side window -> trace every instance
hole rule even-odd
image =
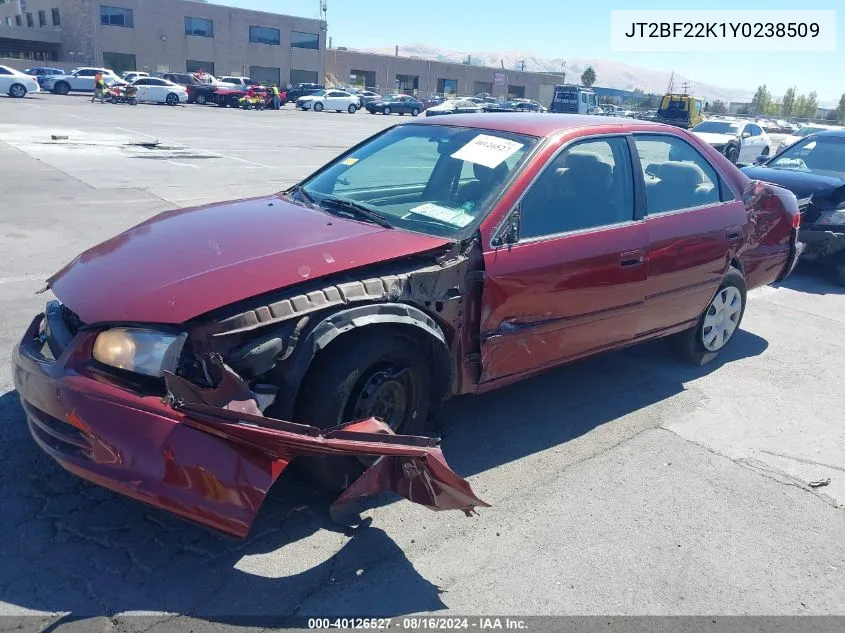
[[[92,70],[82,70],[77,73],[77,76],[84,77],[94,77],[96,74],[96,72]]]
[[[689,144],[677,137],[665,135],[635,135],[634,139],[639,156],[645,182],[648,215],[691,208],[720,202],[719,176],[706,159]]]
[[[577,142],[560,153],[545,169],[522,200],[520,214],[520,238],[531,238],[611,225],[634,220],[634,201],[631,161],[625,136]]]
[[[586,93],[581,93],[581,101],[586,104],[587,102],[587,97]]]
[[[758,136],[762,135],[762,130],[759,126],[755,125],[751,125],[750,127],[750,131],[753,137],[754,136]]]
[[[13,74],[9,71],[3,68],[0,68],[0,75],[10,75]]]
[[[151,81],[152,80],[146,79],[140,79],[134,82],[134,86],[139,86],[150,85]]]

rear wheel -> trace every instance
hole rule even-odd
[[[836,264],[834,272],[837,283],[842,286],[845,286],[845,259],[842,259]]]
[[[413,108],[411,112],[411,115],[414,117],[418,116],[420,111],[419,110],[418,108]]]
[[[9,95],[14,98],[23,98],[27,93],[26,87],[21,84],[13,84],[9,90]]]
[[[316,112],[321,112],[324,108],[323,104],[320,102],[315,102],[313,105],[313,110]]]
[[[138,104],[137,98],[133,97],[131,97],[128,102],[130,105],[134,106]]]
[[[205,105],[207,102],[207,98],[205,94],[198,94],[195,99],[196,104],[201,105]]]
[[[165,103],[170,106],[175,106],[179,104],[179,96],[174,93],[169,93],[166,98]]]
[[[54,85],[53,92],[59,95],[67,95],[70,91],[70,85],[65,82],[59,82]]]
[[[732,267],[725,276],[719,288],[702,314],[696,327],[672,336],[669,340],[684,359],[698,365],[702,365],[714,359],[719,352],[727,346],[739,327],[745,311],[747,287],[742,272]]]
[[[394,432],[404,434],[420,434],[424,430],[432,396],[431,391],[430,368],[418,342],[393,331],[367,329],[342,336],[318,354],[308,371],[298,395],[295,416],[297,421],[322,428],[329,428],[348,422],[376,417],[388,424]],[[302,466],[320,487],[335,491],[344,489],[362,473],[371,461],[350,456],[316,456],[302,459]]]
[[[350,114],[354,114],[357,112],[357,108],[354,105],[350,104],[347,109],[348,113]]]

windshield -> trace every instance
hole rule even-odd
[[[827,128],[809,127],[805,126],[794,132],[792,135],[800,137],[803,137],[816,132],[824,131]]]
[[[331,210],[331,203],[321,204],[326,198],[337,198],[353,202],[379,214],[395,227],[454,239],[464,233],[465,229],[484,216],[501,191],[505,182],[537,142],[537,138],[519,134],[462,127],[408,124],[389,129],[345,157],[341,157],[318,174],[302,183],[302,190],[319,205]]]
[[[691,129],[695,132],[725,134],[737,135],[739,132],[739,125],[735,123],[722,121],[705,121]]]
[[[812,173],[820,175],[845,178],[845,137],[835,136],[821,136],[817,137],[809,137],[796,143],[782,152],[766,166],[770,168],[783,169]]]

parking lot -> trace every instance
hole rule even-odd
[[[224,622],[241,614],[267,616],[261,627],[293,615],[396,616],[424,612],[443,614],[845,614],[845,430],[842,397],[845,368],[845,291],[818,272],[801,268],[781,285],[751,292],[741,332],[715,363],[696,368],[677,362],[658,341],[580,362],[484,396],[459,398],[448,404],[440,419],[445,458],[491,506],[470,519],[457,512],[434,513],[404,500],[370,510],[371,524],[352,531],[330,523],[327,511],[331,499],[282,479],[245,542],[230,540],[84,482],[58,468],[31,440],[11,381],[10,350],[49,295],[35,295],[47,277],[83,250],[163,210],[273,192],[293,183],[352,144],[401,119],[357,113],[251,112],[213,107],[91,104],[88,98],[45,94],[18,100],[0,97],[0,315],[0,527],[6,539],[0,551],[0,615],[44,615],[27,622],[34,630],[66,612],[105,619],[79,630],[108,629],[107,616],[129,612],[161,614],[149,623],[152,631],[191,630],[191,618]],[[829,486],[808,485],[829,478]]]

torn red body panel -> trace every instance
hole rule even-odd
[[[222,381],[213,397],[225,396],[245,413],[201,404],[210,394],[185,381],[178,393],[183,401],[176,409],[160,397],[140,394],[114,383],[109,376],[92,372],[82,351],[91,346],[91,333],[80,334],[79,345],[53,360],[38,332],[45,315],[37,316],[12,356],[14,381],[24,408],[30,432],[40,447],[66,470],[103,487],[236,537],[246,537],[271,486],[295,456],[322,453],[384,455],[340,499],[345,502],[387,489],[435,509],[466,509],[487,505],[475,497],[467,483],[447,467],[440,451],[429,438],[395,436],[377,420],[367,420],[329,431],[263,417],[236,381]]]

